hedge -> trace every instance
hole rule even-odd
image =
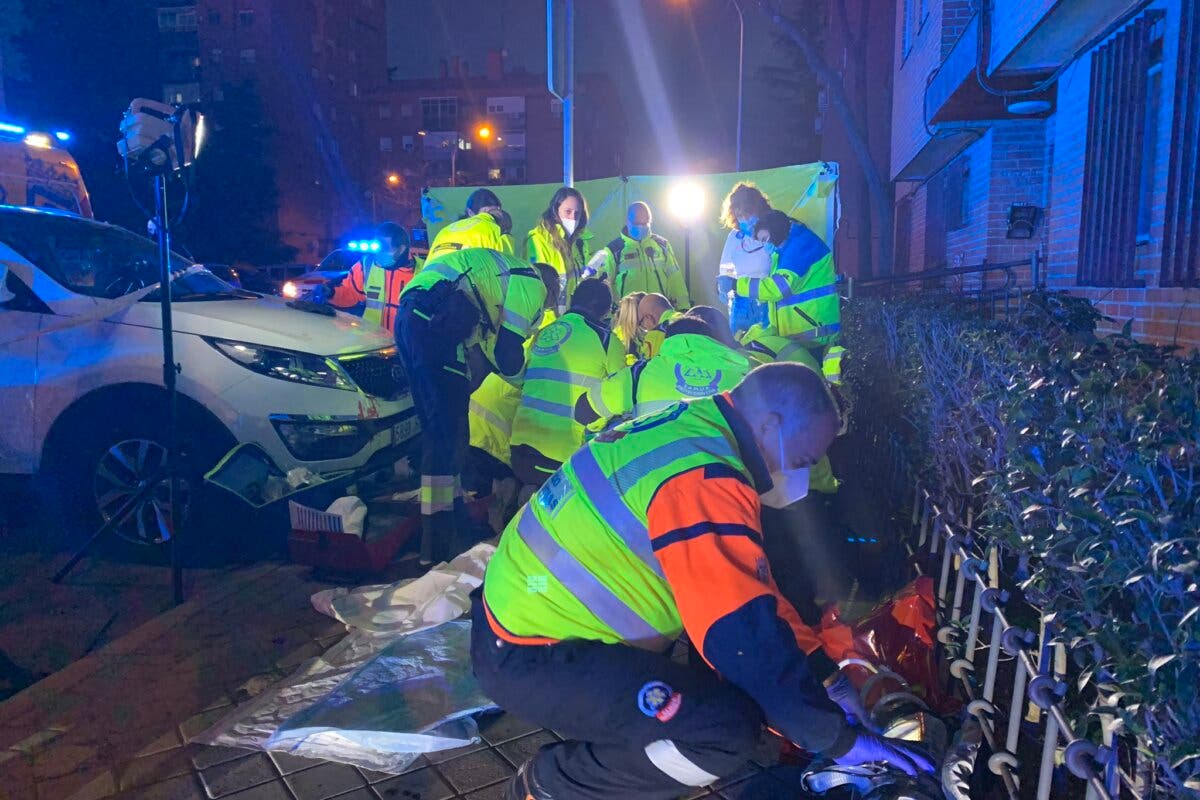
[[[915,298],[854,300],[845,311],[846,379],[856,418],[884,426],[918,470],[915,477],[936,496],[975,509],[975,534],[999,545],[1026,598],[1060,634],[1073,659],[1074,696],[1084,699],[1077,727],[1097,736],[1101,717],[1114,714],[1155,766],[1153,781],[1172,796],[1200,788],[1200,503],[1200,357],[1135,342],[1128,333],[1101,338],[1094,331],[1101,316],[1088,301],[1062,293],[1041,292],[1028,296],[1009,322],[989,321],[944,301]]]

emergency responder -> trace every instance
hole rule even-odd
[[[519,486],[512,471],[511,448],[512,422],[520,403],[522,392],[519,377],[504,378],[498,373],[492,371],[470,395],[468,408],[469,430],[468,478],[464,476],[464,489],[474,489],[477,494],[491,494],[492,500],[489,504],[489,524],[496,533],[500,533],[515,509]]]
[[[487,206],[480,212],[447,225],[439,231],[430,247],[429,258],[431,260],[446,253],[473,247],[487,248],[511,255],[513,251],[511,232],[512,223],[509,214],[498,206]]]
[[[769,275],[761,278],[737,277],[734,290],[737,296],[767,302],[770,327],[780,335],[801,340],[810,348],[822,348],[833,343],[840,329],[840,300],[837,289],[837,279],[831,249],[805,225],[774,209],[756,223],[756,237],[771,254],[772,268]]]
[[[400,294],[414,276],[415,263],[410,254],[408,234],[403,227],[391,222],[384,222],[376,230],[376,237],[380,244],[379,253],[366,253],[351,268],[346,276],[331,286],[323,286],[315,293],[314,302],[326,302],[338,309],[360,315],[365,321],[381,326],[390,333],[394,329]]]
[[[603,380],[580,397],[575,406],[575,419],[592,430],[599,430],[623,417],[637,418],[656,413],[684,399],[709,396],[733,388],[752,368],[749,359],[739,351],[719,341],[716,331],[704,320],[684,314],[665,325],[665,341],[659,353],[648,361],[640,361]]]
[[[821,376],[800,365],[782,364],[758,367],[731,391],[674,405],[662,413],[607,431],[575,453],[508,525],[472,602],[472,663],[481,689],[504,709],[568,739],[545,746],[519,768],[505,798],[674,798],[733,774],[756,749],[763,722],[804,748],[846,766],[883,761],[910,774],[934,769],[927,756],[910,744],[878,736],[848,719],[868,720],[857,693],[821,648],[820,640],[779,592],[763,549],[760,508],[786,506],[805,495],[807,469],[825,452],[840,425],[835,404]],[[680,664],[669,657],[669,647],[684,632],[705,663]]]
[[[664,338],[664,325],[685,312],[674,309],[665,295],[654,293],[647,293],[637,303],[637,323],[636,334],[639,356],[644,359],[651,358],[658,353]]]
[[[771,211],[768,197],[751,182],[738,182],[722,202],[721,222],[730,230],[719,261],[718,280],[718,297],[729,304],[732,329],[737,332],[747,329],[755,324],[768,325],[768,315],[765,303],[733,294],[735,280],[740,277],[767,277],[771,268],[771,259],[766,249],[755,237],[757,222]]]
[[[557,300],[557,275],[549,265],[528,265],[515,257],[484,248],[468,248],[431,259],[403,292],[396,330],[398,349],[409,379],[423,432],[421,462],[422,563],[455,555],[466,543],[467,525],[460,481],[469,441],[468,405],[471,392],[492,369],[507,377],[519,375],[525,363],[524,341],[532,334],[545,309]]]
[[[575,403],[582,394],[625,366],[624,352],[620,342],[612,333],[608,323],[612,304],[612,293],[608,285],[597,279],[585,279],[579,283],[567,313],[540,331],[534,341],[527,360],[522,397],[512,427],[512,461],[514,474],[524,486],[537,487],[583,444],[585,430],[574,418]]]
[[[559,314],[565,310],[577,284],[582,278],[582,273],[591,256],[590,245],[592,234],[587,230],[588,212],[586,201],[578,190],[564,186],[557,190],[534,228],[528,232],[526,243],[526,254],[529,261],[551,264],[560,274]]]
[[[691,304],[683,274],[668,239],[652,232],[652,213],[647,203],[639,201],[631,204],[628,209],[626,223],[619,236],[598,250],[588,263],[587,272],[606,278],[610,283],[618,300],[634,292],[657,292],[666,296],[676,308],[688,308]]]

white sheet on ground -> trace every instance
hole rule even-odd
[[[352,589],[338,588],[315,593],[311,599],[317,610],[354,628],[375,633],[409,634],[457,618],[470,609],[470,592],[482,584],[483,574],[496,547],[487,543],[480,543],[448,562],[437,565],[423,576],[411,581],[392,584],[370,585]]]
[[[439,564],[425,576],[405,583],[325,591],[312,596],[315,608],[351,625],[350,633],[321,656],[304,663],[296,672],[242,705],[192,741],[204,744],[283,751],[310,757],[339,761],[378,771],[400,773],[422,753],[464,746],[478,740],[476,721],[468,715],[482,710],[470,672],[468,621],[444,625],[469,610],[469,593],[479,584],[494,547],[481,543],[448,563]],[[416,642],[419,653],[390,649],[407,641]],[[322,701],[336,696],[336,714]]]

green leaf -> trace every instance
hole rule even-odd
[[[1177,658],[1177,654],[1170,654],[1168,655],[1161,655],[1151,658],[1148,664],[1149,673],[1153,677],[1159,669]]]

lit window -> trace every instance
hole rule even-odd
[[[489,180],[501,180],[501,168],[489,168],[488,174]]]
[[[192,6],[180,6],[159,8],[157,17],[159,30],[173,32],[185,32],[197,30],[197,22],[196,7]]]
[[[255,11],[251,9],[238,10],[238,19],[240,27],[248,27],[253,25],[255,16]]]
[[[252,48],[240,50],[240,61],[244,64],[256,64],[256,50]]]
[[[379,142],[379,148],[381,152],[392,152],[393,148],[393,141],[392,137],[380,137]]]

